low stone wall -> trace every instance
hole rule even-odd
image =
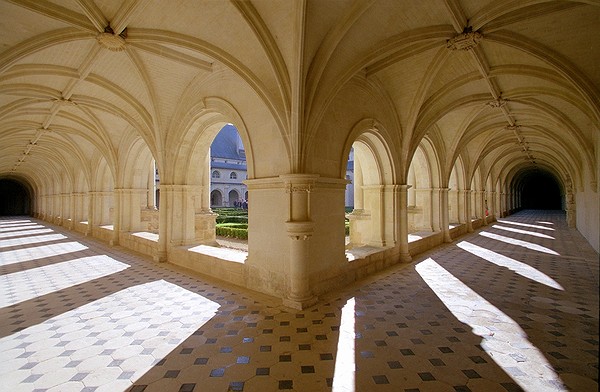
[[[197,245],[195,246],[185,246],[172,248],[169,252],[169,262],[172,264],[240,286],[247,287],[246,268],[244,261],[247,253],[224,248],[213,247],[205,245]]]
[[[137,232],[135,233],[119,233],[119,244],[122,246],[135,251],[142,254],[152,257],[158,253],[158,234],[151,233],[147,232]]]

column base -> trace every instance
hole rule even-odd
[[[409,263],[412,261],[412,257],[410,253],[400,253],[399,258],[400,262],[403,263]]]
[[[304,299],[285,298],[282,300],[282,304],[287,307],[298,310],[303,310],[310,307],[314,305],[318,302],[318,297],[312,296]]]
[[[168,257],[167,252],[163,251],[158,251],[153,257],[153,261],[156,262],[163,263],[168,261]]]

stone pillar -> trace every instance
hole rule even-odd
[[[353,183],[354,189],[354,211],[357,211],[358,215],[364,208],[364,201],[363,188],[362,190],[363,184],[363,178],[361,166],[360,161],[355,159],[354,164],[354,179]]]
[[[77,197],[75,193],[71,193],[66,195],[66,202],[68,205],[68,209],[67,228],[70,230],[74,230],[76,218],[76,206],[75,202]]]
[[[404,263],[409,263],[412,259],[409,251],[408,242],[408,191],[411,185],[399,185],[399,225],[398,242],[400,257],[400,261]]]
[[[93,235],[93,228],[96,224],[96,202],[97,192],[89,191],[88,194],[88,203],[87,218],[88,224],[86,229],[85,236]]]
[[[118,218],[120,232],[134,232],[142,230],[141,217],[141,208],[146,206],[146,201],[142,199],[148,194],[146,189],[137,188],[137,189],[122,188],[120,189],[115,189],[115,197],[118,201],[120,213]]]
[[[84,215],[83,212],[83,203],[84,193],[80,192],[73,192],[71,196],[71,229],[76,228],[78,223],[82,220]]]
[[[431,197],[431,201],[430,205],[431,211],[431,223],[432,231],[436,232],[443,231],[442,221],[441,202],[441,188],[432,188],[430,191]]]
[[[370,211],[365,210],[364,203],[363,179],[361,166],[359,160],[354,160],[354,178],[353,182],[354,194],[354,207],[352,212],[348,216],[350,228],[350,247],[353,247],[365,245],[369,240],[368,236],[370,225],[371,216]]]
[[[371,216],[370,236],[368,244],[377,247],[384,247],[387,245],[385,235],[384,199],[384,186],[380,185],[372,185],[370,186],[363,186],[364,197],[365,205],[367,206]]]
[[[439,188],[440,206],[440,222],[443,239],[444,242],[448,243],[453,242],[450,235],[449,224],[448,196],[449,188]]]
[[[571,189],[567,189],[566,198],[566,214],[567,222],[568,226],[572,228],[576,228],[576,218],[575,199],[574,195]]]
[[[119,234],[121,230],[121,204],[120,189],[113,189],[113,214],[112,218],[113,230],[111,238],[109,242],[110,246],[117,246],[119,243]]]
[[[365,245],[368,241],[368,235],[370,224],[371,216],[369,212],[362,209],[355,209],[351,213],[347,215],[349,220],[350,232],[350,247],[356,247]]]
[[[317,302],[310,288],[310,273],[309,269],[310,253],[309,242],[314,230],[314,226],[311,220],[311,191],[314,185],[315,176],[309,175],[286,175],[281,177],[285,183],[286,192],[288,196],[289,210],[288,219],[285,224],[290,243],[289,254],[289,273],[288,278],[289,290],[283,302],[286,306],[298,309],[303,309]]]
[[[294,222],[286,222],[286,228],[288,235],[291,240],[290,245],[289,268],[289,291],[287,296],[283,301],[284,305],[298,309],[302,309],[316,303],[316,298],[313,297],[310,288],[310,278],[308,265],[309,247],[309,241],[313,233],[313,227],[312,222],[306,221],[300,221]]]
[[[211,174],[210,170],[211,166],[211,159],[210,153],[206,155],[205,168],[205,172],[202,181],[202,187],[200,204],[201,212],[208,213],[212,213],[211,206],[210,196],[211,190]]]
[[[460,215],[459,196],[459,190],[453,189],[448,188],[448,205],[449,223],[457,223],[461,221]]]
[[[159,220],[158,229],[159,233],[157,254],[152,258],[156,262],[168,262],[168,243],[167,239],[168,235],[168,215],[167,213],[169,206],[168,202],[162,198],[163,190],[163,185],[160,185],[161,200],[159,208]]]
[[[112,195],[112,192],[94,191],[89,192],[88,217],[88,226],[86,235],[95,235],[96,227],[109,223],[108,214],[109,206],[108,201]]]
[[[420,211],[415,218],[415,225],[417,230],[431,231],[435,230],[432,225],[432,189],[421,189],[415,188],[416,198],[416,203],[417,210],[421,210]]]
[[[203,180],[203,186],[198,186],[190,187],[190,192],[192,192],[192,198],[194,202],[195,220],[195,239],[196,243],[218,246],[216,239],[216,219],[218,215],[211,210],[210,205],[210,180],[207,185]]]
[[[493,190],[492,195],[493,204],[492,207],[492,213],[494,217],[494,221],[501,217],[501,196],[499,192]]]
[[[466,220],[467,232],[471,233],[472,232],[474,231],[472,223],[472,193],[473,191],[469,189],[464,190],[465,200],[465,212]]]
[[[467,223],[467,218],[465,208],[466,210],[466,194],[465,190],[458,190],[457,193],[457,197],[458,219],[458,223],[463,224]]]
[[[169,185],[161,184],[160,188],[161,200],[161,211],[164,210],[167,214],[166,219],[167,237],[167,247],[190,245],[195,243],[195,219],[193,193],[189,185]],[[159,225],[159,233],[161,225],[163,227],[163,220]]]
[[[484,226],[488,224],[488,216],[489,212],[488,205],[488,201],[486,197],[486,193],[485,190],[478,192],[480,198],[482,223]]]
[[[58,201],[58,216],[57,221],[56,223],[62,227],[65,223],[67,218],[66,217],[67,212],[66,197],[66,193],[62,193],[57,195]]]

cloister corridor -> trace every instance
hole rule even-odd
[[[398,264],[336,292],[327,293],[316,305],[299,312],[283,307],[279,299],[233,286],[132,252],[29,217],[5,217],[0,219],[0,375],[3,391],[265,391],[285,390],[308,391],[593,391],[598,389],[598,255],[576,229],[568,227],[562,211],[529,210],[516,213],[418,256],[407,264]]]

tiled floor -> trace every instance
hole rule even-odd
[[[419,257],[409,265],[397,266],[352,287],[327,296],[317,305],[301,313],[280,307],[274,299],[192,275],[29,218],[0,219],[0,390],[13,391],[273,391],[281,390],[318,391],[587,391],[598,391],[598,256],[575,230],[567,228],[562,213],[521,212]]]

